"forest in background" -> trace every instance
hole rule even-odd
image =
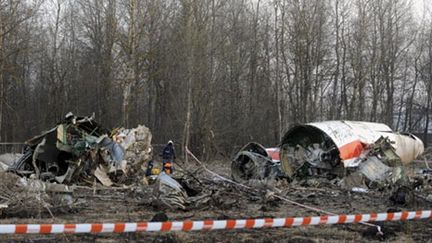
[[[141,123],[151,128],[155,143],[163,143],[172,138],[179,146],[187,145],[207,159],[219,155],[230,155],[235,148],[252,140],[269,146],[278,144],[281,136],[292,125],[306,122],[343,119],[384,122],[396,130],[426,133],[431,130],[432,96],[432,15],[429,2],[425,1],[423,10],[419,12],[413,1],[401,0],[139,0],[0,0],[0,142],[21,142],[50,128],[70,111],[80,115],[91,115],[94,111],[97,121],[107,127],[133,127]]]

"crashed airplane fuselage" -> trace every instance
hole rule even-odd
[[[296,126],[287,131],[281,141],[280,154],[282,169],[289,178],[298,177],[328,174],[332,176],[337,176],[342,177],[347,175],[347,171],[352,171],[359,170],[362,175],[373,181],[382,181],[391,177],[392,180],[397,180],[401,177],[400,172],[403,166],[411,162],[424,152],[424,147],[422,141],[414,135],[410,134],[393,132],[386,124],[366,122],[354,121],[325,121]]]
[[[404,166],[408,164],[423,153],[424,147],[422,141],[412,134],[394,132],[386,124],[358,121],[324,121],[294,126],[285,133],[279,147],[267,149],[256,143],[249,143],[238,152],[232,163],[232,178],[238,181],[254,179],[275,178],[287,177],[291,180],[306,178],[312,176],[325,177],[329,179],[336,178],[344,178],[346,183],[355,176],[359,177],[363,181],[384,184],[394,183],[404,178]]]

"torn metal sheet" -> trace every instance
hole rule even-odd
[[[420,156],[424,151],[424,145],[422,140],[412,134],[406,133],[393,133],[389,134],[386,134],[390,141],[393,148],[395,149],[395,153],[399,156],[401,160],[404,164],[408,164]]]
[[[180,184],[176,180],[172,178],[168,175],[163,172],[158,175],[154,187],[153,194],[154,198],[153,202],[159,206],[168,208],[173,209],[186,209],[188,202],[188,197],[186,192]]]
[[[232,162],[231,166],[232,178],[237,181],[243,181],[253,179],[263,179],[265,178],[270,179],[282,176],[282,172],[280,168],[279,148],[265,148],[261,145],[257,143],[252,142],[244,146],[236,155]]]
[[[359,172],[363,174],[367,178],[372,181],[379,182],[383,182],[390,174],[392,170],[389,166],[385,165],[381,160],[374,156],[370,156],[367,160],[360,164],[359,169],[358,167]]]
[[[280,156],[279,154],[280,150],[277,146],[276,148],[265,148],[266,152],[267,152],[267,156],[271,158],[273,162],[278,163],[280,162]]]
[[[119,164],[124,158],[125,153],[125,149],[122,146],[111,139],[105,136],[102,139],[99,144],[101,148],[108,150],[108,155],[110,155],[106,157],[105,161],[114,163],[115,164]]]
[[[112,186],[113,184],[113,183],[109,177],[108,178],[107,171],[105,169],[100,166],[98,166],[95,171],[94,174],[95,177],[105,186]]]

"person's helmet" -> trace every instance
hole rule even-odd
[[[174,141],[170,140],[169,139],[168,144],[173,144],[173,142]]]
[[[74,116],[72,112],[68,112],[65,116],[66,121],[67,120],[73,117]]]
[[[126,134],[122,132],[118,134],[117,137],[121,138],[125,138],[126,136]]]

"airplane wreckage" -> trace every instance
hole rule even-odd
[[[378,123],[351,121],[326,121],[295,126],[288,130],[283,137],[280,146],[276,148],[265,148],[261,145],[256,143],[250,143],[241,149],[232,161],[232,176],[234,180],[243,182],[252,179],[262,179],[287,178],[291,181],[317,177],[324,177],[330,180],[338,178],[341,186],[348,189],[359,188],[366,189],[397,184],[403,184],[406,179],[404,167],[424,152],[424,146],[421,140],[412,134],[393,132],[387,125]]]
[[[129,186],[135,184],[146,184],[145,175],[145,164],[152,159],[153,151],[151,144],[152,135],[149,129],[142,125],[132,129],[121,128],[110,130],[106,129],[94,120],[94,116],[82,117],[68,113],[63,120],[51,129],[26,141],[23,153],[20,157],[15,154],[5,154],[1,163],[3,171],[0,171],[0,195],[0,210],[6,208],[8,214],[21,213],[33,214],[36,205],[51,209],[56,208],[71,207],[73,203],[73,192],[76,185],[96,185],[97,181],[105,187],[118,186]],[[156,183],[153,192],[157,198],[163,201],[174,201],[168,196],[178,193],[180,185],[173,179],[161,173],[153,178]],[[8,161],[7,166],[4,161]]]
[[[231,202],[224,197],[223,181],[210,179],[202,174],[193,175],[187,170],[179,170],[173,175],[168,175],[163,172],[146,178],[145,165],[153,158],[153,149],[151,145],[152,134],[148,128],[141,125],[132,129],[121,128],[110,130],[104,128],[91,117],[81,117],[68,113],[63,120],[51,129],[26,141],[23,155],[15,155],[4,160],[13,160],[7,167],[6,171],[0,172],[1,188],[0,209],[7,208],[9,213],[26,211],[34,214],[34,204],[53,209],[53,205],[65,205],[69,207],[73,204],[73,193],[75,185],[90,185],[95,187],[97,181],[105,187],[137,186],[137,192],[142,191],[145,199],[152,200],[152,206],[183,210],[213,203],[229,206]],[[232,178],[236,181],[244,183],[253,180],[265,181],[275,179],[285,179],[292,182],[313,178],[323,178],[336,181],[340,186],[348,189],[361,188],[365,190],[382,186],[403,184],[406,179],[405,166],[423,153],[424,147],[420,139],[410,134],[396,133],[384,124],[363,122],[341,121],[328,121],[295,126],[286,132],[279,146],[272,148],[266,148],[257,143],[250,143],[243,147],[234,158],[231,165]],[[146,186],[149,181],[154,182],[150,188]]]
[[[93,117],[78,117],[69,112],[63,121],[51,129],[25,142],[24,154],[10,166],[8,170],[22,176],[29,176],[44,181],[69,184],[87,180],[92,181],[92,175],[101,183],[106,186],[111,186],[116,182],[123,183],[146,162],[152,158],[151,135],[150,130],[146,127],[141,125],[133,129],[117,129],[110,131],[104,128],[95,121]]]

